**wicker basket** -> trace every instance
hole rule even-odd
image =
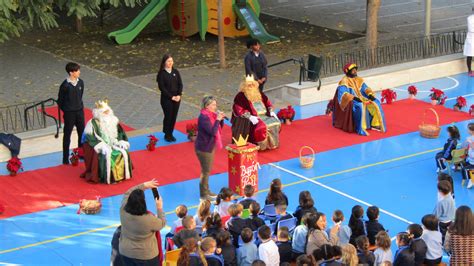
[[[96,214],[100,212],[102,205],[100,201],[101,200],[86,200],[84,199],[80,201],[80,211],[81,213],[90,214]]]
[[[315,157],[315,153],[313,149],[310,147],[308,146],[304,146],[300,148],[299,157],[300,163],[302,168],[312,168],[314,164]],[[311,151],[311,154],[309,155],[302,155],[302,153],[304,149],[307,149]]]
[[[429,138],[438,138],[440,133],[441,128],[439,126],[439,117],[437,113],[433,108],[426,109],[423,115],[423,119],[421,125],[419,125],[420,134],[422,137]],[[435,115],[436,119],[436,124],[425,124],[425,122],[427,110],[430,110]]]

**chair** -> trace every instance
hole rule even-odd
[[[295,217],[292,218],[283,220],[282,220],[278,222],[278,228],[282,228],[280,227],[285,226],[287,227],[290,234],[293,232],[296,227],[297,222],[297,218]]]
[[[467,150],[466,148],[459,148],[461,149],[456,149],[451,151],[451,154],[452,158],[453,159],[445,161],[448,163],[448,172],[451,176],[452,175],[451,168],[453,166],[457,167],[460,164],[465,161]]]
[[[201,235],[203,231],[203,227],[201,226],[197,226],[196,225],[195,230],[199,235]]]
[[[248,209],[244,209],[241,215],[241,218],[244,219],[249,218],[250,216],[250,210]]]
[[[167,251],[165,254],[165,265],[168,266],[176,266],[177,264],[178,259],[181,251],[181,249],[175,249],[177,250]]]
[[[165,247],[166,251],[172,251],[174,248],[174,242],[172,238],[173,237],[166,237],[165,242],[166,240],[165,245]]]
[[[264,206],[263,211],[264,215],[267,217],[276,217],[277,215],[276,211],[275,206],[274,204],[268,204]]]
[[[270,227],[272,234],[275,232],[276,227],[276,223],[272,223],[268,225]]]

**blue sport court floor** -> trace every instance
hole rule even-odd
[[[337,149],[317,154],[314,169],[300,169],[298,158],[265,165],[259,171],[259,192],[256,199],[263,204],[271,180],[279,177],[284,185],[283,189],[289,199],[288,211],[293,212],[298,204],[298,193],[303,190],[309,190],[315,200],[315,205],[318,210],[324,212],[329,218],[334,210],[341,209],[346,216],[347,224],[352,206],[359,204],[366,208],[371,205],[377,205],[381,210],[380,221],[393,237],[398,231],[404,231],[409,223],[421,223],[421,216],[432,212],[437,200],[435,154],[443,145],[447,138],[444,127],[439,139],[423,139],[415,132],[357,145]],[[110,243],[114,230],[119,224],[119,205],[123,196],[119,195],[102,199],[103,208],[99,215],[77,215],[78,204],[9,218],[0,220],[0,264],[41,265],[109,265],[111,249]],[[445,106],[452,107],[457,96],[464,95],[468,101],[468,107],[474,103],[474,78],[469,78],[464,74],[413,84],[420,90],[417,98],[428,101],[429,90],[433,87],[444,90],[449,98]],[[169,223],[175,220],[174,209],[178,204],[184,204],[188,206],[190,214],[194,214],[199,200],[198,179],[187,181],[159,187]],[[474,206],[474,189],[469,190],[461,186],[461,177],[459,172],[454,172],[456,206],[465,205]],[[58,153],[23,159],[28,162],[29,170],[52,166],[61,161]],[[297,120],[324,113],[327,102],[297,107]],[[227,184],[227,173],[214,175],[210,179],[211,190],[216,191]],[[146,140],[146,136],[138,136],[131,140],[132,146],[143,147]],[[467,125],[470,121],[455,123],[461,131],[463,140],[467,137]],[[410,84],[396,88],[399,99],[407,96],[406,89]],[[148,206],[154,206],[151,191],[146,191]],[[161,234],[166,234],[170,228],[165,228]],[[1,172],[5,168],[4,164],[0,164]],[[183,136],[177,140],[186,141]],[[396,249],[394,241],[391,249]]]

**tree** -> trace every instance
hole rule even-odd
[[[109,5],[116,7],[123,5],[129,7],[133,7],[138,4],[146,3],[149,0],[33,0],[0,0],[0,42],[7,40],[11,37],[18,36],[26,29],[34,26],[38,26],[43,29],[48,30],[58,26],[56,19],[59,15],[54,12],[55,8],[66,11],[68,16],[74,16],[76,19],[76,29],[81,30],[82,24],[82,18],[87,17],[96,17],[98,12],[100,12],[100,7],[104,5]]]
[[[366,13],[367,11],[366,30],[367,28],[366,37],[366,44],[367,48],[372,50],[376,48],[377,47],[378,37],[378,13],[380,8],[381,2],[381,0],[367,0],[367,8]]]
[[[222,68],[226,68],[225,51],[225,44],[223,28],[223,5],[222,0],[218,0],[218,46],[220,63],[220,67]]]

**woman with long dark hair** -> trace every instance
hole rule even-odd
[[[157,181],[152,180],[131,188],[125,193],[120,210],[121,232],[119,243],[119,250],[122,259],[123,265],[159,265],[159,252],[157,240],[155,233],[160,231],[166,225],[165,214],[162,209],[163,205],[161,197],[155,200],[156,204],[156,216],[148,212],[145,198],[144,190],[158,187]]]
[[[339,225],[335,225],[330,229],[329,233],[330,234],[326,233],[326,228],[327,222],[325,213],[318,212],[316,213],[310,213],[306,221],[308,228],[308,232],[306,248],[306,255],[312,255],[314,250],[319,249],[323,245],[327,244],[332,245],[337,245],[339,240],[337,234],[339,229]]]
[[[278,178],[272,180],[269,191],[265,200],[266,205],[270,204],[274,204],[275,206],[279,204],[283,204],[287,206],[288,206],[288,199],[286,195],[282,192],[282,184],[280,179]]]
[[[163,123],[163,131],[165,135],[164,139],[168,142],[172,142],[177,141],[173,135],[173,132],[177,117],[182,95],[183,85],[179,71],[173,67],[174,64],[173,59],[170,54],[165,54],[162,59],[157,76],[158,87],[161,93],[160,101],[163,111],[164,116]]]
[[[447,232],[444,244],[444,246],[447,252],[450,253],[450,265],[474,265],[474,216],[472,211],[470,207],[463,205],[456,210],[454,222],[450,226]]]

